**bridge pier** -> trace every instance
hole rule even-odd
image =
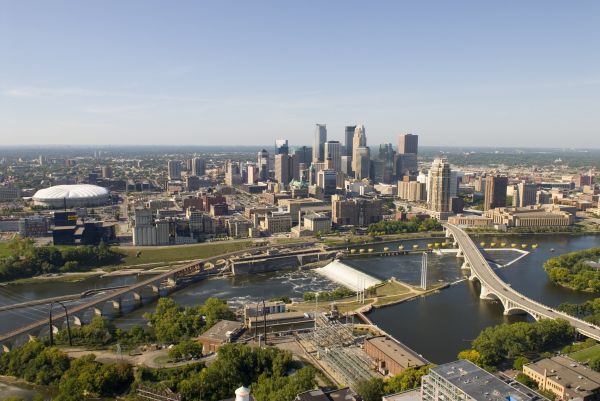
[[[8,345],[4,344],[2,344],[2,351],[3,353],[7,353],[10,352],[10,349]]]
[[[461,269],[467,270],[471,270],[472,266],[471,265],[466,258],[461,266]]]
[[[141,304],[142,302],[142,295],[140,293],[136,292],[132,292],[134,301]]]
[[[120,297],[118,300],[112,300],[111,302],[114,309],[121,313],[121,307],[122,305]]]
[[[73,320],[73,324],[76,326],[82,326],[83,324],[83,323],[82,319],[77,316],[73,315],[72,314]]]
[[[155,285],[150,285],[148,286],[152,289],[153,293],[154,293],[160,296],[160,290],[159,286]]]
[[[176,279],[169,277],[167,280],[167,286],[170,287],[174,287],[178,284],[177,283]]]
[[[103,314],[101,309],[94,307],[92,309],[95,315],[98,316],[102,316]]]
[[[31,342],[36,340],[37,336],[30,334],[28,334],[28,341]]]
[[[462,249],[462,248],[459,247],[458,251],[456,255],[457,258],[464,258],[464,253]]]

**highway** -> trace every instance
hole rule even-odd
[[[591,324],[533,300],[513,289],[510,285],[505,283],[495,272],[488,263],[479,249],[466,232],[457,226],[445,223],[443,225],[453,237],[464,254],[466,260],[470,266],[472,275],[478,278],[482,286],[482,292],[484,287],[488,294],[496,296],[503,304],[507,313],[509,310],[521,310],[531,315],[535,318],[562,319],[567,321],[581,334],[600,341],[600,327]]]

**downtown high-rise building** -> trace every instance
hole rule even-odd
[[[370,168],[371,166],[370,149],[365,146],[359,146],[354,150],[354,154],[352,162],[353,170],[355,174],[355,178],[361,180],[370,178],[371,172]]]
[[[269,154],[267,150],[263,149],[258,152],[257,162],[258,172],[258,179],[261,181],[269,181]]]
[[[415,174],[418,170],[417,153],[418,155],[418,135],[408,134],[400,134],[398,142],[398,150],[395,162],[395,173],[398,179],[399,178],[405,175]]]
[[[303,164],[307,167],[311,164],[312,160],[312,147],[302,146],[300,147],[299,147],[294,150],[294,155],[298,156],[298,160],[299,164]]]
[[[294,179],[299,179],[299,166],[298,159],[295,154],[291,156],[287,154],[279,154],[275,156],[275,180],[280,183],[286,185]]]
[[[367,146],[367,142],[366,133],[364,125],[357,125],[354,132],[353,138],[353,142],[352,167],[358,179],[359,174],[358,173],[359,168],[358,166],[360,162],[360,157],[358,153],[360,148],[364,148]],[[360,154],[364,156],[364,150],[362,150]],[[369,160],[370,163],[370,157]]]
[[[168,176],[169,180],[180,180],[181,178],[181,162],[178,160],[169,160],[168,163]]]
[[[313,152],[312,163],[324,162],[324,145],[327,140],[327,129],[325,124],[316,124],[314,136],[313,147]]]
[[[429,171],[428,182],[428,206],[430,210],[439,213],[448,213],[450,210],[451,188],[451,169],[449,164],[446,159],[440,158],[435,158]]]
[[[288,141],[287,139],[276,139],[275,144],[275,155],[280,154],[289,154],[289,150]]]
[[[206,167],[205,160],[201,158],[197,157],[195,157],[190,161],[192,162],[191,171],[192,175],[197,176],[202,176],[206,174]]]
[[[513,207],[524,207],[528,206],[535,205],[537,201],[537,184],[531,183],[521,182],[514,187],[513,194]]]
[[[344,145],[344,153],[343,155],[347,156],[352,157],[353,153],[353,143],[354,133],[356,128],[356,124],[351,126],[346,126],[345,128],[344,139],[345,140]]]
[[[325,152],[325,160],[327,167],[337,172],[341,171],[341,159],[342,153],[341,145],[339,141],[327,141],[324,146]],[[328,163],[331,165],[327,165]]]
[[[418,135],[410,134],[402,134],[399,136],[398,149],[398,154],[418,154]]]
[[[492,176],[488,175],[486,178],[485,183],[484,206],[484,210],[494,209],[500,207],[506,207],[506,198],[508,182],[508,177],[504,176]]]

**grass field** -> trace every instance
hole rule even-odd
[[[237,241],[235,242],[219,242],[180,246],[173,246],[156,248],[138,247],[124,248],[118,247],[117,250],[125,255],[120,266],[126,266],[155,263],[163,263],[167,264],[173,262],[205,258],[225,253],[247,249],[252,247],[252,241]],[[135,257],[138,252],[141,252],[139,257]]]
[[[580,362],[585,363],[589,361],[591,359],[600,356],[600,344],[590,347],[570,354],[570,357]]]

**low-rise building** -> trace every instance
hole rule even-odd
[[[540,389],[551,392],[561,400],[579,399],[585,401],[597,399],[600,394],[600,373],[593,370],[569,358],[562,356],[543,359],[523,366],[523,373],[535,381]]]
[[[332,196],[332,219],[333,223],[339,226],[344,226],[349,225],[363,227],[380,221],[383,217],[383,201],[380,199],[360,198],[344,199],[338,195]]]
[[[364,351],[374,360],[377,365],[377,370],[384,375],[396,375],[408,368],[413,367],[419,367],[427,364],[426,360],[407,347],[397,341],[386,336],[380,336],[366,339],[364,343]]]
[[[304,216],[303,223],[304,229],[310,231],[314,233],[320,232],[321,234],[325,234],[330,232],[332,223],[331,218],[329,215],[322,213],[315,213]]]
[[[498,208],[489,210],[485,212],[485,217],[491,218],[494,224],[499,225],[503,225],[507,227],[539,227],[568,226],[574,224],[574,215],[554,205],[546,206],[536,205],[522,208]]]
[[[269,215],[265,216],[265,218],[261,223],[261,228],[271,234],[289,232],[292,226],[292,220],[290,214],[286,212],[276,212]]]
[[[448,223],[456,225],[462,227],[489,227],[493,226],[493,220],[488,217],[476,215],[464,215],[460,214],[458,215],[452,216],[448,218]]]
[[[198,337],[198,341],[202,344],[204,354],[215,352],[224,344],[234,341],[241,332],[243,325],[241,322],[225,320],[221,320],[214,325],[204,333]]]
[[[263,303],[261,302],[257,303],[253,303],[244,305],[244,319],[247,320],[251,317],[259,316],[277,313],[282,313],[286,312],[286,304],[281,301],[271,301]]]
[[[7,201],[11,201],[19,199],[21,196],[21,192],[20,188],[8,186],[0,186],[0,202]]]
[[[262,330],[266,326],[267,332],[277,332],[297,330],[311,328],[314,324],[313,316],[302,312],[284,312],[259,316],[252,316],[247,319],[247,327],[251,330]]]

